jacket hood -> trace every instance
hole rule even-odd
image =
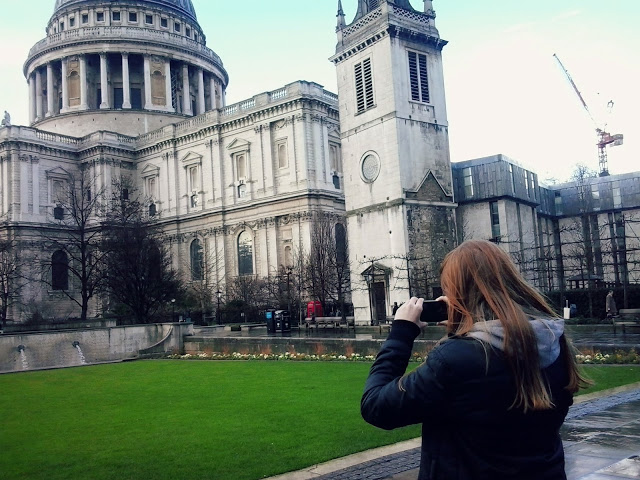
[[[545,368],[552,364],[558,357],[560,353],[560,338],[564,332],[564,319],[539,318],[535,318],[530,320],[531,325],[537,338],[537,344],[541,367]],[[476,322],[467,335],[489,344],[492,346],[504,351],[504,329],[499,320]]]

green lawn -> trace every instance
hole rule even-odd
[[[135,362],[36,372],[0,375],[0,476],[4,479],[179,479],[252,480],[300,468],[352,453],[418,436],[420,432],[417,426],[390,432],[382,431],[366,424],[359,415],[360,395],[370,364],[345,362],[266,362],[176,361],[163,360]],[[608,380],[607,386],[640,380],[640,367],[588,366],[588,371],[598,387]]]

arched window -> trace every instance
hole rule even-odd
[[[191,243],[190,250],[190,256],[191,274],[192,280],[196,281],[200,281],[204,279],[203,274],[204,274],[203,263],[203,250],[200,241],[197,239]]]
[[[64,251],[60,250],[53,253],[51,261],[51,272],[52,270],[51,285],[53,290],[68,290],[68,259],[67,255]]]
[[[239,275],[253,275],[253,242],[251,234],[247,231],[243,231],[238,237],[238,271]]]
[[[346,231],[343,225],[338,222],[335,226],[336,255],[336,259],[338,263],[345,263],[347,255],[346,246]]]

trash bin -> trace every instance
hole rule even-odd
[[[266,310],[265,314],[267,326],[267,333],[271,334],[276,333],[276,319],[275,310]]]
[[[275,331],[290,332],[291,330],[290,312],[286,310],[276,310],[275,313]]]

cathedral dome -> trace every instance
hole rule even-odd
[[[150,4],[150,6],[155,6],[169,8],[185,15],[192,19],[197,21],[195,9],[191,0],[144,0],[144,3]],[[95,0],[56,0],[54,11],[54,15],[60,10],[69,6],[77,6],[80,4],[99,3]]]

